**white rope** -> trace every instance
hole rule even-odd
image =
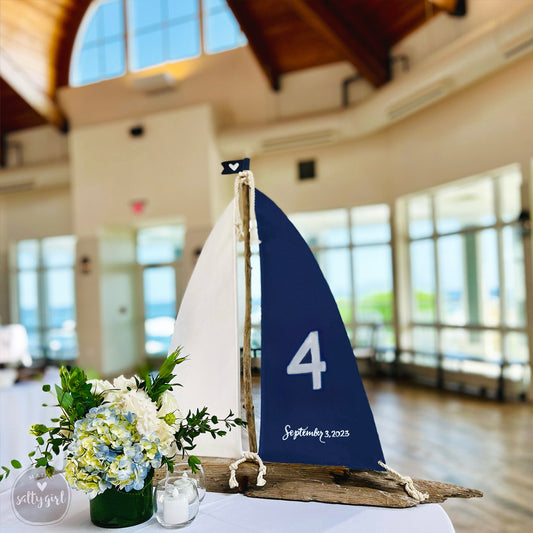
[[[388,472],[402,485],[409,496],[418,501],[422,502],[429,498],[429,494],[420,492],[415,486],[413,481],[411,477],[402,475],[387,465],[380,461],[377,463],[382,467]]]
[[[256,484],[259,487],[263,486],[267,483],[264,477],[267,471],[266,467],[258,454],[253,452],[244,452],[242,457],[233,463],[229,465],[230,472],[229,487],[233,489],[238,487],[238,483],[236,479],[236,472],[240,464],[244,462],[249,461],[258,462],[259,468]]]
[[[237,236],[240,241],[244,241],[244,232],[243,223],[240,211],[241,202],[240,199],[241,192],[243,187],[249,187],[250,223],[249,222],[250,240],[251,245],[259,244],[260,242],[258,235],[257,224],[255,209],[255,186],[253,173],[248,170],[239,172],[234,184],[234,200],[235,220]]]

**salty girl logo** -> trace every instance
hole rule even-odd
[[[47,477],[44,468],[36,468],[30,467],[18,477],[12,489],[11,501],[14,513],[19,520],[31,525],[53,524],[59,522],[66,516],[70,503],[70,489],[62,474],[56,474],[51,477]]]

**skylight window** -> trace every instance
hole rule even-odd
[[[70,79],[71,85],[80,86],[123,75],[127,69],[139,70],[167,62],[181,61],[197,57],[203,53],[214,54],[245,45],[247,41],[225,0],[100,0],[93,4],[80,28],[73,54]]]

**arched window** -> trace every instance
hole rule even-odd
[[[139,70],[166,62],[180,61],[196,57],[202,54],[212,54],[245,45],[246,40],[225,0],[99,0],[92,3],[78,32],[71,63],[70,76],[70,85],[79,86],[123,75],[127,69]]]

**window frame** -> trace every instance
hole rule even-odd
[[[48,364],[56,362],[60,363],[64,361],[73,362],[79,357],[79,343],[77,338],[76,277],[76,247],[77,239],[75,235],[54,235],[41,238],[28,238],[12,243],[9,250],[10,260],[10,291],[11,297],[10,314],[16,322],[22,324],[21,319],[19,276],[21,272],[35,272],[37,285],[37,306],[38,326],[34,328],[25,327],[30,338],[30,331],[36,333],[39,340],[39,356],[30,352],[33,362],[43,360]],[[46,283],[46,273],[60,269],[68,269],[73,271],[73,282],[74,318],[75,326],[73,330],[76,340],[75,353],[73,357],[51,357],[49,348],[46,341],[49,334],[58,328],[48,325],[49,301]],[[59,266],[46,266],[43,251],[43,244],[45,240],[70,236],[74,242],[73,260],[71,265]],[[18,245],[25,241],[35,241],[37,245],[37,263],[35,267],[29,268],[21,268],[18,263]]]
[[[456,361],[455,365],[460,372],[474,373],[467,369],[479,363],[479,368],[487,368],[486,374],[480,371],[478,375],[488,375],[495,372],[503,377],[504,368],[518,364],[507,351],[507,336],[516,333],[524,336],[526,342],[530,343],[527,324],[527,276],[525,254],[523,258],[524,278],[524,323],[520,327],[507,324],[506,309],[507,288],[503,236],[505,227],[521,231],[520,223],[517,218],[508,221],[504,220],[500,191],[501,183],[507,173],[516,172],[521,176],[520,188],[521,210],[525,209],[524,202],[524,174],[517,163],[468,178],[461,179],[435,188],[404,197],[403,213],[406,223],[405,241],[407,250],[406,254],[408,309],[408,320],[403,324],[404,330],[407,334],[402,344],[399,356],[400,362],[436,369],[437,385],[444,386],[444,371],[454,370],[449,362]],[[487,230],[495,230],[498,262],[499,321],[493,325],[487,324],[481,320],[477,323],[471,323],[467,312],[465,323],[460,325],[447,322],[442,318],[441,293],[441,280],[439,260],[439,240],[454,235],[464,236],[473,235],[477,237]],[[437,218],[436,195],[447,188],[473,183],[484,179],[491,179],[494,222],[489,224],[477,224],[447,232],[439,231]],[[425,322],[414,320],[414,296],[412,280],[413,274],[410,249],[412,242],[431,241],[433,245],[433,253],[435,288],[434,303],[434,320]],[[443,337],[446,330],[461,330],[482,335],[489,331],[499,334],[499,345],[500,353],[497,357],[487,358],[449,352],[443,347]],[[426,235],[411,237],[409,229],[409,201],[414,198],[428,195],[430,199],[430,218],[432,225],[432,232]],[[419,349],[414,344],[414,328],[427,328],[433,330],[435,337],[435,351]],[[428,364],[419,363],[423,358]],[[529,358],[524,364],[529,367]],[[526,346],[528,352],[532,349]]]

